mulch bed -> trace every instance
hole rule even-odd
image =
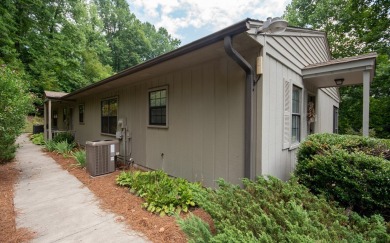
[[[31,240],[34,236],[34,232],[32,232],[26,228],[16,228],[16,224],[15,219],[17,215],[14,206],[14,185],[17,181],[18,177],[20,173],[15,167],[15,162],[11,162],[0,166],[0,242],[27,242]]]
[[[94,193],[99,200],[101,208],[107,211],[118,214],[117,221],[124,222],[133,230],[140,232],[150,240],[154,242],[187,242],[187,238],[176,223],[175,217],[166,216],[162,217],[148,212],[141,207],[144,200],[132,194],[126,188],[115,185],[115,180],[120,171],[105,175],[96,177],[92,177],[86,172],[85,168],[81,168],[75,165],[76,163],[73,158],[65,158],[61,155],[51,152],[46,153],[51,157],[66,170],[73,175]],[[196,208],[191,212],[202,219],[210,225],[212,230],[214,230],[213,222],[210,216],[203,210]]]

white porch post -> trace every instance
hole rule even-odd
[[[363,72],[363,125],[363,136],[369,136],[369,111],[370,91],[370,70],[367,70]]]
[[[49,100],[48,103],[48,126],[49,124],[48,130],[49,134],[48,135],[48,139],[51,140],[52,140],[52,126],[51,122],[52,118],[51,120],[52,113],[51,100]]]

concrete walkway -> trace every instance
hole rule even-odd
[[[38,233],[32,242],[136,242],[147,242],[138,232],[127,229],[123,223],[115,222],[116,215],[104,212],[99,208],[98,203],[92,192],[74,177],[64,170],[51,158],[47,156],[41,151],[41,147],[32,144],[25,133],[18,138],[17,142],[20,146],[16,156],[18,168],[21,170],[21,175],[15,189],[15,197],[14,202],[18,215],[16,221],[17,227],[26,227]]]

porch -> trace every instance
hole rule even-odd
[[[363,122],[362,126],[363,130],[363,136],[369,136],[369,111],[370,89],[370,84],[373,79],[375,71],[375,65],[377,54],[375,53],[369,53],[369,54],[333,60],[327,62],[309,65],[302,70],[303,75],[303,79],[306,85],[310,86],[316,89],[357,85],[363,85],[363,112],[362,110],[363,118]]]
[[[70,132],[74,137],[75,133],[73,129],[73,118],[74,102],[61,100],[61,98],[68,93],[61,92],[45,91],[44,110],[44,136],[45,140],[51,140],[57,135],[61,133]]]

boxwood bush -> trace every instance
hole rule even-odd
[[[298,152],[298,162],[295,173],[301,183],[308,187],[314,194],[323,194],[329,200],[335,200],[345,207],[364,215],[380,214],[388,221],[390,217],[389,205],[390,197],[390,140],[384,140],[358,136],[348,135],[326,134],[316,134],[308,137],[301,145]]]

